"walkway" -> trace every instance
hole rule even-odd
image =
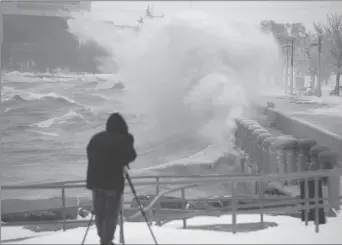
[[[275,108],[287,114],[292,114],[293,117],[300,118],[325,129],[329,131],[342,137],[342,97],[340,101],[335,97],[330,101],[331,97],[321,100],[315,97],[300,97],[278,96],[265,96],[259,100],[263,105],[268,101],[271,101],[275,103]]]

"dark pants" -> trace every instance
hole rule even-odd
[[[93,204],[95,219],[98,235],[100,239],[101,244],[112,244],[116,228],[121,205],[121,200],[122,192],[116,190],[92,189],[93,199]]]

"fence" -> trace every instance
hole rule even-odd
[[[248,175],[245,174],[239,175],[185,176],[176,177],[172,176],[160,176],[132,177],[135,186],[156,186],[156,196],[145,208],[150,221],[156,221],[162,224],[172,220],[183,220],[183,226],[186,227],[186,219],[200,215],[213,215],[217,216],[225,214],[232,214],[233,233],[236,233],[237,227],[236,218],[238,214],[260,214],[260,221],[264,223],[263,214],[281,211],[286,213],[300,210],[304,210],[305,216],[305,223],[308,224],[308,213],[314,209],[315,214],[315,222],[316,232],[319,232],[319,225],[318,214],[319,208],[327,207],[331,207],[332,196],[328,199],[320,197],[316,191],[313,197],[309,197],[309,181],[313,179],[315,184],[315,190],[318,190],[318,181],[322,178],[331,178],[336,175],[336,170],[320,170],[322,171],[303,172],[280,174],[272,174],[262,175],[258,174]],[[242,198],[238,196],[236,191],[238,183],[251,182],[257,182],[262,190],[265,183],[269,181],[292,181],[295,180],[303,180],[305,184],[305,195],[304,199],[283,197],[272,201],[270,197],[264,196],[262,191],[259,191],[259,197],[262,202],[256,203],[238,203]],[[194,201],[198,201],[198,199],[187,199],[185,190],[193,187],[218,183],[231,183],[231,197],[226,199],[230,202],[226,207],[220,208],[207,208],[203,210],[191,210],[187,208],[185,204]],[[2,191],[8,190],[51,189],[61,189],[62,211],[65,213],[66,208],[65,203],[65,190],[73,188],[85,188],[85,184],[76,183],[80,181],[71,181],[73,182],[54,183],[43,185],[19,186],[3,186]],[[62,221],[38,221],[5,223],[1,226],[17,226],[30,225],[53,224],[61,224],[64,230],[67,224],[78,223],[86,223],[90,220],[84,220],[80,221],[74,220],[67,220],[65,216]],[[165,194],[180,191],[181,195],[180,201],[182,208],[177,210],[168,208],[162,208],[160,200]],[[127,221],[139,221],[141,214],[138,208],[131,208],[123,207],[123,212]],[[167,190],[160,191],[164,185],[171,186],[178,186]],[[166,200],[162,203],[175,202],[175,200]],[[124,202],[124,204],[132,204],[136,202],[131,201],[129,202]],[[180,179],[176,183],[169,178],[176,179]],[[148,181],[138,183],[137,181],[144,179]],[[341,195],[335,199],[340,203]],[[206,198],[201,201],[209,201],[213,199]],[[341,176],[341,170],[337,173]]]

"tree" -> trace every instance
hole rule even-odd
[[[265,20],[260,22],[260,28],[263,32],[268,33],[272,33],[277,39],[280,45],[282,45],[286,44],[286,43],[290,37],[295,38],[295,42],[296,46],[300,46],[303,44],[302,39],[306,37],[307,33],[305,26],[301,23],[277,23],[272,20]]]
[[[328,14],[327,17],[327,22],[325,26],[324,25],[325,36],[325,40],[327,43],[329,47],[329,53],[331,56],[334,62],[334,68],[337,69],[341,69],[342,65],[342,15],[340,14],[334,13],[332,14]],[[341,72],[342,71],[338,70],[336,72],[336,82],[335,89],[338,96],[339,94],[340,80]]]
[[[320,37],[321,41],[321,45],[320,60],[321,58],[320,67],[320,79],[321,85],[324,81],[326,84],[331,76],[332,72],[332,62],[331,58],[329,54],[329,44],[325,40],[324,36],[325,34],[323,25],[321,24],[314,23],[314,31],[309,31],[305,39],[306,44],[307,66],[307,71],[309,76],[311,76],[311,91],[312,93],[316,92],[316,95],[320,96],[321,92],[320,87],[316,86],[315,80],[318,75],[319,60],[318,53],[319,45],[318,47]]]

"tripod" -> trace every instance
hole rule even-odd
[[[129,184],[129,185],[141,212],[148,227],[151,235],[154,241],[155,245],[159,245],[158,244],[157,240],[151,228],[149,223],[145,212],[142,205],[141,204],[136,191],[132,182],[129,174],[127,168],[124,169],[124,174]],[[83,245],[85,241],[89,231],[90,226],[93,220],[94,214],[94,212],[93,211],[89,222],[83,239],[82,244]],[[123,229],[123,225],[122,214],[120,218],[121,224],[121,230]]]
[[[141,204],[136,191],[132,182],[129,174],[127,168],[125,168],[124,171],[125,176],[128,182],[132,192],[138,205],[141,212],[148,227],[151,235],[154,241],[155,245],[159,245],[158,244],[157,240],[151,228],[149,223],[145,212],[142,205]]]
[[[93,211],[91,217],[87,226],[86,232],[85,233],[81,244],[84,245],[84,243],[88,234],[90,227],[94,217],[94,213]],[[121,211],[120,214],[120,232],[123,232],[123,216]],[[125,244],[123,237],[124,236],[120,234],[120,235],[122,238],[122,244]]]

